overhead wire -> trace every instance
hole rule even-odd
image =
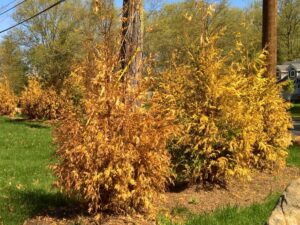
[[[13,6],[1,13],[0,12],[0,16],[16,8],[26,2],[28,0],[24,0],[20,2]]]
[[[60,0],[41,11],[34,15],[26,19],[22,20],[22,21],[11,26],[5,29],[0,31],[0,34],[10,30],[26,22],[27,22],[32,19],[40,15],[49,10],[62,3],[67,0]]]
[[[11,16],[9,15],[5,17],[3,17],[3,15],[14,9],[24,3],[26,2],[24,1],[19,3],[8,9],[7,8],[14,3],[20,0],[14,0],[10,2],[5,5],[0,7],[0,24],[2,23],[6,20],[10,18]]]
[[[0,7],[0,11],[4,10],[10,6],[12,4],[17,1],[19,0],[14,0],[10,2],[5,5],[4,5]]]
[[[6,9],[11,5],[16,2],[20,0],[14,0],[12,1],[11,1],[5,5],[1,6],[0,9],[0,13],[3,15],[8,12]],[[6,20],[10,18],[10,16],[7,16],[0,19],[0,24]],[[6,10],[7,12],[5,12]],[[2,17],[1,15],[0,17]]]

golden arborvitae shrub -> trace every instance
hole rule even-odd
[[[12,115],[16,112],[15,111],[17,104],[16,98],[9,84],[7,79],[4,77],[5,78],[0,78],[0,115]]]
[[[51,120],[60,118],[66,109],[66,102],[67,100],[57,94],[55,90],[52,88],[43,89],[41,84],[37,78],[29,78],[28,85],[22,93],[21,92],[20,102],[22,113],[25,116],[31,119],[47,119]]]
[[[158,105],[153,102],[160,97],[155,95],[151,102],[147,97],[145,81],[150,79],[139,80],[139,87],[134,88],[129,85],[128,78],[122,83],[121,78],[123,71],[116,71],[117,62],[116,57],[107,56],[95,59],[93,86],[88,90],[96,90],[87,93],[83,116],[72,112],[67,113],[66,119],[62,121],[55,133],[56,142],[59,147],[57,151],[58,163],[52,167],[57,178],[56,185],[67,194],[79,196],[88,204],[90,213],[98,213],[102,211],[117,213],[148,212],[152,207],[153,200],[163,191],[170,176],[170,157],[165,148],[168,136],[174,132],[170,123],[172,116],[168,109],[158,111]],[[153,104],[150,110],[143,106],[145,102]]]
[[[241,43],[237,42],[236,48],[227,57],[222,57],[221,50],[215,47],[219,37],[214,35],[209,38],[201,38],[198,48],[189,53],[191,57],[189,65],[175,65],[161,75],[158,87],[165,99],[164,106],[174,110],[177,115],[177,119],[181,126],[182,134],[170,141],[169,146],[178,181],[187,181],[191,183],[201,182],[205,184],[220,183],[224,184],[229,175],[248,177],[250,169],[262,169],[280,167],[284,165],[287,149],[291,141],[291,135],[288,129],[292,126],[290,116],[287,110],[289,106],[281,97],[281,88],[277,86],[274,78],[266,76],[266,70],[264,64],[266,53],[262,52],[253,60],[249,59]],[[232,58],[240,60],[232,62]]]
[[[285,161],[287,154],[287,149],[291,142],[291,133],[289,130],[292,126],[291,116],[289,111],[290,103],[286,102],[282,97],[282,87],[276,83],[276,75],[267,75],[266,70],[265,63],[267,52],[263,52],[259,54],[253,60],[249,60],[246,56],[246,51],[241,43],[238,43],[237,51],[241,53],[241,59],[238,65],[239,70],[234,63],[229,70],[229,73],[245,74],[247,87],[244,84],[245,93],[243,97],[243,101],[248,107],[247,111],[251,117],[252,121],[249,125],[249,129],[254,126],[256,126],[256,130],[253,134],[252,154],[251,168],[252,167],[259,169],[268,169],[281,168],[285,165]]]

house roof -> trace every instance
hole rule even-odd
[[[282,72],[288,72],[288,70],[289,64],[285,65],[277,65],[277,69],[278,69]]]
[[[293,67],[298,71],[300,71],[300,63],[293,63],[289,65],[292,67]]]
[[[286,65],[295,64],[293,63],[298,64],[300,63],[300,59],[298,59],[291,61],[287,61],[281,64]]]

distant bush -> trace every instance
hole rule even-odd
[[[74,106],[80,106],[83,102],[86,92],[86,88],[85,86],[83,77],[75,72],[72,72],[65,80],[63,84],[62,92],[71,100]]]
[[[291,119],[288,111],[289,105],[281,97],[281,89],[276,84],[275,76],[271,77],[267,76],[264,62],[266,57],[266,52],[263,52],[253,59],[247,58],[247,52],[238,40],[235,48],[227,57],[222,57],[221,50],[215,47],[219,37],[214,35],[209,38],[202,38],[198,47],[189,52],[191,62],[183,65],[175,65],[163,74],[159,81],[159,88],[169,106],[165,103],[162,107],[168,107],[176,112],[178,121],[181,125],[182,134],[170,141],[169,147],[174,168],[177,174],[178,181],[187,181],[191,183],[202,183],[206,184],[225,183],[228,177],[234,175],[248,178],[251,169],[272,169],[282,167],[285,163],[287,148],[291,142],[291,135],[289,131],[291,127]]]
[[[28,81],[28,85],[22,93],[21,92],[20,102],[22,113],[25,116],[31,119],[47,119],[51,120],[60,118],[62,115],[64,110],[66,110],[66,103],[67,99],[63,99],[62,97],[58,95],[54,89],[50,88],[43,89],[41,83],[35,78],[30,78]]]
[[[16,98],[9,84],[7,79],[5,77],[0,80],[0,115],[12,115],[16,112],[15,111],[17,104]]]
[[[171,116],[167,109],[159,111],[153,101],[160,98],[156,95],[152,101],[153,106],[149,109],[137,106],[148,101],[145,86],[146,78],[139,81],[139,88],[132,88],[126,80],[123,82],[119,79],[123,71],[116,71],[118,59],[109,53],[109,59],[103,58],[95,58],[94,68],[89,68],[96,76],[88,90],[84,102],[84,114],[68,113],[55,133],[56,142],[59,148],[56,153],[58,157],[58,162],[53,168],[57,180],[56,184],[66,193],[70,195],[76,194],[82,197],[88,204],[90,213],[97,213],[101,211],[109,211],[115,213],[129,213],[138,212],[142,213],[151,211],[153,201],[165,188],[171,174],[170,165],[170,157],[165,148],[168,137],[173,131],[170,125]]]

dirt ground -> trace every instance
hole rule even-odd
[[[237,179],[230,180],[225,188],[215,188],[211,190],[197,190],[196,186],[191,187],[178,192],[167,192],[163,198],[155,203],[162,213],[169,215],[173,213],[171,211],[181,208],[196,214],[207,212],[211,212],[218,208],[223,207],[236,205],[241,206],[248,206],[257,203],[264,202],[268,196],[277,193],[281,193],[289,183],[292,180],[300,177],[300,170],[293,167],[288,167],[278,173],[256,172],[252,174],[252,180],[246,180],[242,181]],[[102,219],[101,222],[97,222],[92,218],[85,216],[76,215],[76,212],[73,216],[68,215],[68,212],[60,213],[59,219],[53,212],[51,214],[35,217],[26,221],[24,225],[73,224],[93,224],[116,225],[123,225],[127,224],[138,225],[146,225],[156,224],[155,220],[151,219],[146,220],[142,216],[128,217],[116,217],[110,216]]]

